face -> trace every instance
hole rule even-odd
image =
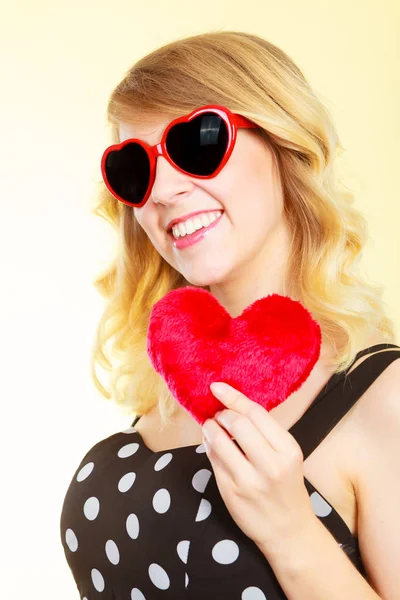
[[[278,170],[273,160],[273,156],[264,139],[254,130],[239,128],[237,132],[236,144],[227,164],[217,176],[211,179],[198,179],[178,171],[162,156],[158,157],[155,181],[149,198],[144,206],[132,209],[135,217],[161,256],[191,284],[204,287],[239,281],[241,275],[252,273],[257,277],[268,271],[267,264],[275,260],[281,234],[285,226],[283,215],[283,199]],[[120,123],[120,141],[135,137],[151,145],[159,144],[163,132],[171,117],[154,119],[149,126]],[[196,219],[202,219],[217,210],[219,217],[208,226],[198,230],[195,234],[176,237],[166,229],[171,220],[202,212]],[[187,225],[189,231],[200,224],[194,217]]]

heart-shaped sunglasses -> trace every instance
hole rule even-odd
[[[139,139],[131,138],[109,147],[104,151],[101,162],[101,169],[104,182],[111,194],[118,200],[129,206],[140,207],[147,201],[154,183],[157,157],[163,155],[174,168],[193,177],[207,179],[215,177],[226,164],[233,150],[237,135],[237,128],[255,128],[259,126],[243,116],[232,112],[228,109],[219,105],[207,105],[193,111],[189,114],[171,121],[165,129],[160,143],[152,146]]]

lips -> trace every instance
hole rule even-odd
[[[221,215],[212,222],[206,227],[204,227],[182,237],[180,235],[177,239],[172,233],[168,234],[172,241],[173,246],[178,250],[182,250],[192,246],[198,243],[207,236],[209,232],[217,227],[223,217],[224,213],[222,211]]]

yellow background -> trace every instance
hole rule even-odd
[[[35,600],[69,600],[80,598],[63,554],[59,533],[59,518],[65,491],[81,459],[93,444],[130,424],[131,419],[103,400],[92,385],[89,374],[89,358],[95,329],[103,304],[91,284],[95,274],[108,259],[115,241],[107,226],[90,215],[93,182],[100,179],[100,156],[109,141],[105,121],[107,96],[133,62],[166,41],[215,29],[240,30],[258,34],[280,46],[295,60],[332,113],[347,155],[340,163],[348,184],[358,192],[357,205],[369,219],[371,240],[364,251],[363,268],[371,280],[384,286],[388,313],[400,324],[399,258],[400,254],[399,147],[399,2],[386,0],[249,0],[245,2],[162,0],[147,2],[114,0],[34,0],[3,3],[1,14],[1,142],[0,146],[1,190],[0,251],[2,283],[1,303],[2,403],[2,491],[1,595],[8,600],[28,598]]]

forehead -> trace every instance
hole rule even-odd
[[[138,123],[130,122],[122,122],[118,125],[120,141],[124,141],[130,138],[138,138],[152,145],[158,143],[161,139],[163,133],[168,124],[176,117],[169,115],[154,115],[156,116],[149,117],[144,121],[136,122]]]

